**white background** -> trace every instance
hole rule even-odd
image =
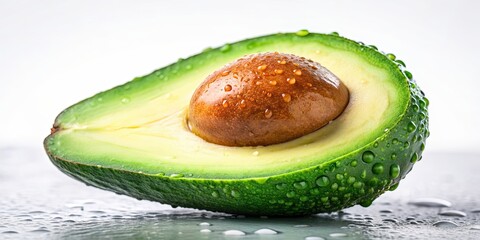
[[[480,90],[480,53],[478,45],[480,41],[480,1],[417,1],[413,0],[405,1],[255,1],[239,0],[230,2],[224,1],[92,1],[8,1],[0,0],[0,146],[19,144],[40,146],[44,137],[48,135],[55,116],[66,107],[94,94],[125,82],[173,62],[199,52],[205,48],[270,33],[296,31],[304,28],[314,32],[337,32],[346,37],[376,45],[385,52],[391,52],[404,61],[430,100],[431,137],[427,140],[428,151],[479,151],[480,113],[478,94]]]

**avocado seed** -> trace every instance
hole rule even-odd
[[[249,55],[239,59],[227,65],[208,76],[195,91],[191,99],[187,119],[190,130],[197,135],[207,141],[212,143],[229,146],[248,146],[269,145],[285,142],[305,135],[321,128],[337,117],[342,113],[349,101],[348,89],[334,74],[320,64],[302,57],[275,52]]]

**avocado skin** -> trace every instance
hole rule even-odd
[[[53,155],[48,148],[48,136],[45,140],[45,148],[50,159],[62,172],[89,185],[140,199],[151,200],[178,206],[238,214],[265,216],[298,216],[324,212],[332,212],[358,204],[368,206],[376,198],[388,189],[394,190],[398,184],[413,167],[414,163],[421,158],[426,139],[429,135],[428,126],[428,101],[408,72],[404,71],[402,65],[386,56],[386,61],[392,61],[404,75],[410,92],[409,104],[404,113],[393,127],[387,130],[373,142],[337,159],[298,171],[267,177],[244,179],[201,179],[155,175],[81,164]]]

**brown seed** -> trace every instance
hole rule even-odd
[[[282,97],[284,101],[288,103],[289,102],[291,101],[291,95],[290,94],[286,94],[282,93]]]
[[[287,82],[290,84],[295,84],[296,83],[296,79],[294,78],[287,78]]]
[[[264,113],[266,118],[268,119],[272,117],[273,114],[271,110],[267,109],[266,109]]]
[[[228,84],[227,85],[226,84],[224,88],[225,92],[228,92],[232,90],[232,86]]]
[[[294,70],[294,74],[298,76],[302,75],[302,71],[298,69],[299,70],[295,69],[297,70]]]
[[[270,82],[269,80],[269,84],[274,86],[277,85],[277,81],[273,80],[271,80]]]
[[[282,74],[284,71],[281,69],[276,69],[274,70],[275,74],[281,75],[279,74]]]
[[[277,61],[279,64],[285,65],[286,63],[286,61],[284,60],[279,61],[281,60]]]

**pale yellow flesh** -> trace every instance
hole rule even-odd
[[[68,144],[74,144],[77,152],[91,152],[90,155],[101,154],[109,157],[110,161],[116,165],[121,165],[123,161],[138,161],[138,164],[164,166],[164,172],[170,173],[187,169],[203,169],[215,172],[234,172],[239,169],[252,175],[262,175],[263,169],[270,167],[284,171],[297,170],[312,165],[312,162],[326,162],[325,156],[342,156],[372,141],[384,131],[384,122],[387,117],[396,115],[399,108],[391,107],[398,104],[399,99],[394,84],[387,79],[392,78],[387,71],[371,65],[363,58],[353,53],[329,48],[319,44],[299,47],[279,44],[274,47],[275,51],[303,56],[318,62],[339,77],[348,88],[350,93],[350,102],[344,112],[335,120],[328,125],[313,133],[285,143],[263,147],[227,147],[209,143],[190,132],[185,125],[185,116],[192,93],[207,76],[226,63],[213,63],[190,71],[182,75],[182,79],[170,81],[162,90],[154,95],[146,95],[144,100],[135,103],[134,98],[125,110],[116,111],[81,126],[72,126],[67,130],[61,132],[58,138]]]

